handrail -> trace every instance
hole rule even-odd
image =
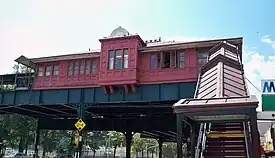
[[[200,131],[197,144],[196,149],[195,158],[199,158],[203,157],[203,153],[205,149],[206,141],[206,135],[210,127],[210,124],[205,123],[201,123],[200,126]]]
[[[251,149],[250,144],[251,146],[250,138],[249,129],[248,131],[249,126],[248,128],[248,123],[247,122],[243,122],[244,133],[246,148],[247,158],[251,158]]]
[[[194,98],[197,98],[198,88],[199,88],[200,76],[200,72],[198,76],[195,92],[194,94]]]
[[[204,126],[205,123],[201,123],[200,125],[200,129],[199,132],[200,130],[197,143],[196,148],[195,154],[195,158],[199,158],[200,156],[201,149],[202,145],[201,146],[202,142],[203,134],[204,128],[203,130]]]

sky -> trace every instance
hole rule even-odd
[[[23,0],[0,0],[0,74],[10,73],[14,64],[14,60],[22,54],[29,58],[73,53],[86,51],[89,49],[100,49],[100,43],[98,39],[109,36],[112,30],[120,26],[124,27],[132,34],[138,33],[143,40],[154,39],[160,37],[164,40],[186,41],[233,37],[244,37],[243,56],[243,60],[246,76],[256,87],[260,89],[260,79],[275,79],[275,73],[271,73],[275,70],[275,0],[232,0],[228,1],[216,0],[117,0]],[[256,95],[260,101],[260,92],[249,83],[250,93]]]

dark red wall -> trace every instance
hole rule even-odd
[[[143,84],[161,83],[174,82],[175,82],[196,81],[198,73],[197,58],[197,54],[196,49],[187,49],[185,50],[181,50],[184,52],[185,56],[185,67],[183,68],[178,68],[180,67],[174,68],[161,68],[151,69],[150,66],[150,61],[151,53],[145,53],[140,55],[139,58],[140,63],[138,68],[139,70],[139,81]]]
[[[69,61],[64,61],[45,63],[39,63],[39,66],[43,66],[45,70],[47,65],[59,64],[59,71],[58,76],[46,76],[44,75],[40,77],[36,71],[36,76],[34,82],[33,88],[36,89],[55,88],[68,88],[87,87],[95,87],[99,86],[97,83],[98,79],[99,63],[100,63],[99,58],[92,58],[96,60],[96,68],[97,72],[86,75],[87,74],[81,75],[75,75],[69,76],[68,73],[68,65]],[[80,59],[78,60],[82,60],[84,59]],[[45,75],[45,71],[44,72]]]
[[[102,86],[109,85],[118,85],[133,84],[137,83],[142,84],[167,83],[176,82],[183,82],[196,81],[198,73],[197,53],[196,49],[188,49],[182,50],[185,54],[185,68],[164,68],[150,69],[150,57],[151,53],[141,53],[137,51],[141,45],[141,40],[137,36],[127,37],[114,39],[105,39],[101,40],[101,53],[100,57],[92,58],[96,60],[96,73],[87,75],[76,75],[68,76],[68,65],[69,61],[62,61],[46,63],[39,63],[39,65],[44,66],[44,70],[46,65],[59,64],[59,72],[58,76],[42,76],[40,77],[36,75],[33,88],[36,89],[63,88],[92,87]],[[124,48],[128,48],[128,69],[108,70],[108,58],[109,50],[114,49],[122,49]]]
[[[99,80],[98,84],[101,85],[112,85],[129,84],[133,84],[137,82],[137,64],[139,59],[138,56],[138,49],[140,45],[141,42],[138,36],[130,36],[130,37],[108,39],[105,39],[101,40],[101,57],[100,55],[101,60],[100,67],[99,76]],[[109,70],[108,67],[109,51],[112,50],[116,50],[119,49],[128,49],[128,67],[127,69]]]

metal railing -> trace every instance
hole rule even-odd
[[[201,158],[203,157],[204,149],[205,151],[206,141],[206,137],[207,133],[210,129],[211,125],[211,123],[201,123],[200,126],[200,130],[197,143],[195,155],[195,158]]]

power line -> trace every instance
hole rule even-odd
[[[261,92],[261,90],[256,86],[245,76],[243,77],[257,90],[260,94]]]

